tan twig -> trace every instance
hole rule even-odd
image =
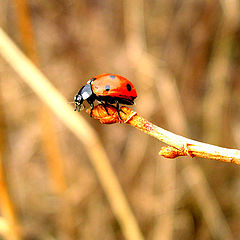
[[[157,126],[146,120],[128,107],[121,107],[120,114],[122,121],[118,116],[116,108],[109,106],[107,107],[109,114],[107,113],[102,105],[97,105],[93,110],[93,117],[97,119],[102,123],[106,124],[119,123],[127,123],[151,136],[152,136],[167,144],[172,145],[167,148],[163,147],[159,154],[167,158],[174,158],[180,156],[200,157],[212,159],[230,163],[240,164],[240,150],[234,149],[229,149],[216,146],[204,143],[186,138],[175,134]]]
[[[13,68],[43,101],[59,118],[82,142],[86,149],[92,164],[101,183],[112,208],[113,212],[118,220],[124,235],[126,239],[131,240],[133,239],[138,240],[144,239],[122,189],[114,172],[107,156],[98,137],[93,129],[89,127],[88,123],[80,116],[74,112],[66,102],[67,102],[55,88],[51,84],[49,81],[31,62],[17,47],[0,27],[0,54]]]

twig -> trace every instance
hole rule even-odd
[[[175,158],[179,156],[183,156],[198,157],[207,158],[230,163],[240,164],[240,150],[224,148],[204,143],[186,138],[175,134],[157,126],[146,120],[128,107],[121,107],[120,112],[121,120],[118,116],[116,108],[111,106],[107,106],[108,114],[102,105],[97,105],[93,110],[93,117],[97,119],[102,123],[106,124],[119,123],[127,123],[151,136],[152,136],[167,144],[172,146],[165,147],[160,150],[159,154],[167,158]]]

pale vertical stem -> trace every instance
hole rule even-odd
[[[17,47],[10,39],[0,27],[0,53],[2,56],[22,78],[44,102],[59,118],[79,139],[85,147],[93,166],[105,192],[114,213],[120,225],[126,239],[131,240],[140,240],[144,239],[136,220],[127,201],[126,197],[111,166],[106,154],[98,137],[95,132],[84,119],[70,108],[60,93],[53,87],[49,81],[29,60]]]

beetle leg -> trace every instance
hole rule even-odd
[[[120,102],[116,101],[116,109],[118,114],[118,118],[119,116],[120,120],[123,120],[120,115],[120,111],[122,110],[119,110],[119,103]]]
[[[94,102],[93,104],[94,100],[90,99],[87,99],[87,101],[89,104],[91,108],[90,115],[90,117],[92,117],[92,113],[94,106]]]
[[[103,104],[103,106],[108,115],[110,115],[107,109],[105,104]]]
[[[106,105],[108,105],[106,102],[105,100],[105,102],[101,100],[100,101],[108,115],[109,115],[109,113],[106,107]]]
[[[91,102],[90,105],[91,108],[90,117],[92,117],[92,113],[94,106],[93,102]]]
[[[90,115],[91,118],[92,116],[92,110],[93,112],[94,105],[92,101],[88,101],[89,104],[91,108]]]

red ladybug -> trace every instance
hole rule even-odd
[[[79,112],[85,99],[89,103],[91,108],[91,112],[90,117],[94,106],[94,101],[96,100],[102,103],[106,111],[107,111],[105,106],[109,104],[116,104],[117,110],[119,114],[119,104],[134,105],[134,100],[137,96],[136,90],[132,83],[127,79],[119,75],[113,74],[102,74],[94,77],[89,80],[86,85],[81,88],[78,93],[74,98],[74,102],[76,106],[75,111],[78,109]]]

